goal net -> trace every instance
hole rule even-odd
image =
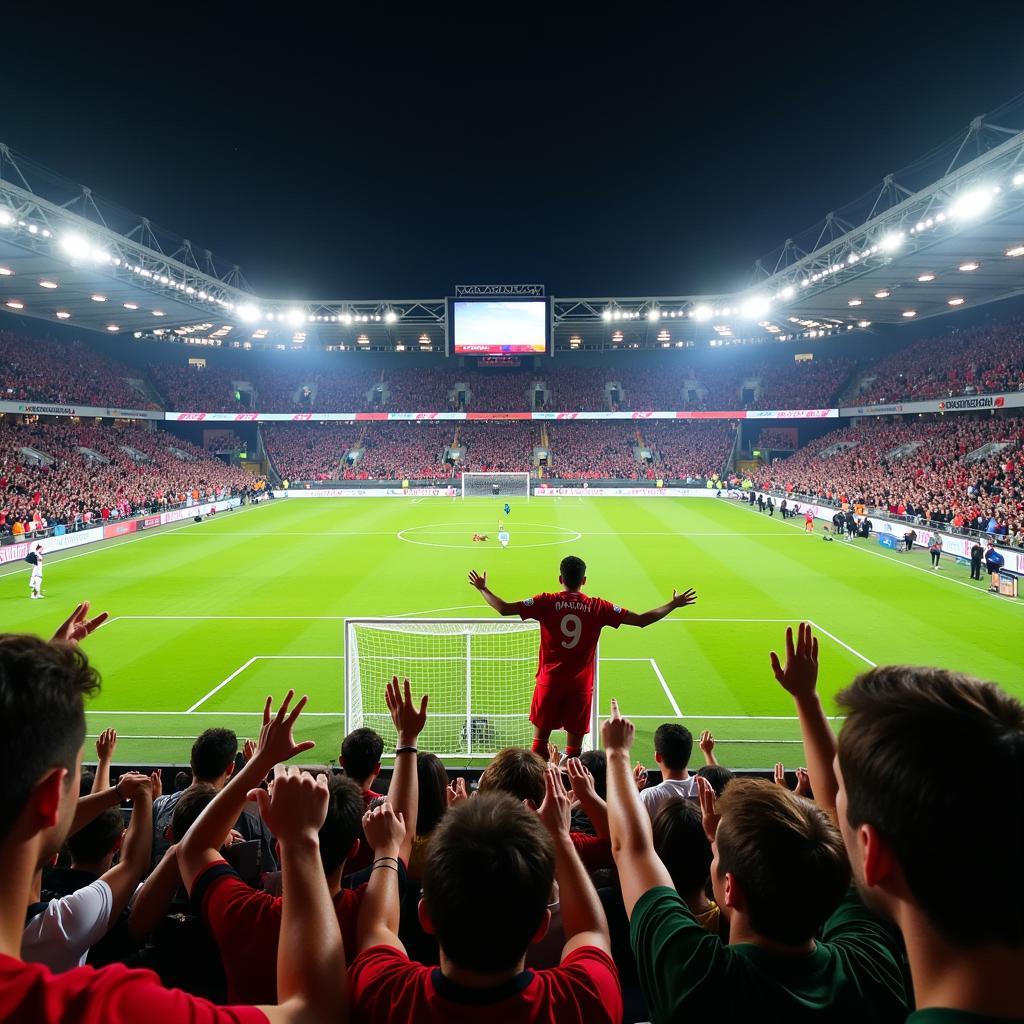
[[[394,749],[396,733],[385,702],[385,686],[393,676],[410,679],[414,695],[429,694],[427,723],[419,742],[420,749],[441,755],[489,757],[508,746],[530,747],[534,730],[528,718],[534,686],[540,636],[537,622],[508,619],[429,619],[413,620],[376,618],[345,620],[345,700],[346,732],[362,727],[372,728],[384,738],[386,752]],[[595,735],[596,716],[593,712],[588,745]],[[596,679],[594,707],[598,705]]]
[[[463,498],[477,497],[522,498],[530,499],[530,476],[529,472],[513,473],[487,473],[465,472],[461,474]]]

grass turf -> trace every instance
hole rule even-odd
[[[927,569],[927,553],[897,554],[871,541],[825,543],[795,527],[721,499],[513,499],[511,516],[502,516],[503,500],[292,499],[47,559],[44,602],[28,601],[28,566],[14,564],[0,578],[8,630],[48,633],[77,601],[87,598],[114,619],[86,643],[105,683],[87,711],[90,738],[109,725],[119,730],[119,763],[187,763],[192,738],[210,725],[227,725],[243,736],[256,735],[263,698],[293,686],[311,697],[299,735],[317,740],[308,762],[336,758],[343,733],[343,618],[405,614],[494,617],[465,580],[469,568],[488,571],[491,588],[510,601],[557,587],[557,562],[568,552],[589,562],[587,590],[639,611],[661,604],[673,589],[697,588],[699,603],[647,629],[605,630],[601,647],[601,713],[613,695],[638,724],[637,758],[653,762],[652,731],[680,711],[691,730],[712,729],[723,765],[761,769],[781,759],[793,768],[802,755],[792,704],[770,674],[768,651],[781,648],[785,626],[806,617],[819,628],[822,666],[821,688],[831,713],[834,692],[872,663],[904,662],[941,665],[998,681],[1015,694],[1024,694],[1024,667],[1018,647],[1024,604],[986,594],[969,581],[968,569],[947,558],[941,574]],[[497,519],[507,520],[513,541],[502,551],[495,540]],[[470,541],[477,529],[491,534],[486,545]]]

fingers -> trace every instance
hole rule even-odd
[[[784,681],[784,672],[778,655],[774,651],[770,653],[770,660],[773,673],[777,681],[781,683]]]
[[[795,657],[795,652],[793,632],[792,627],[787,627],[786,636],[786,646],[787,660],[790,661]]]
[[[292,756],[296,755],[315,748],[316,744],[315,740],[307,740],[301,742],[294,746]]]
[[[109,612],[103,612],[92,619],[84,623],[84,629],[87,636],[100,627],[109,617]],[[83,606],[86,610],[88,607],[88,603]]]
[[[272,704],[272,698],[269,694],[266,698],[263,713],[263,725],[265,726],[269,723]]]
[[[308,695],[303,695],[289,715],[286,721],[286,724],[290,729],[308,702]],[[292,691],[290,691],[288,700],[291,697]]]
[[[613,720],[619,720],[621,717],[618,702],[616,698],[611,698],[611,705],[610,718]]]
[[[291,701],[294,696],[294,689],[289,689],[284,698],[281,705],[278,710],[276,717],[277,722],[281,722],[286,714]]]

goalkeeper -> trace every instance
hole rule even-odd
[[[666,617],[673,609],[693,605],[698,598],[692,589],[680,595],[674,590],[671,601],[639,615],[604,600],[581,593],[586,580],[586,564],[574,555],[561,560],[559,582],[563,589],[557,593],[543,593],[519,602],[506,602],[488,589],[486,576],[470,570],[469,581],[493,609],[503,616],[517,615],[524,620],[533,619],[540,623],[541,637],[536,684],[529,718],[535,729],[532,749],[546,758],[551,731],[562,728],[567,732],[566,759],[579,756],[584,736],[589,731],[597,644],[601,629],[605,626],[616,628],[624,624],[643,628]]]

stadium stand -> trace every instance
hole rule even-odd
[[[443,462],[445,449],[451,444],[454,434],[453,423],[422,422],[400,423],[374,422],[368,425],[364,438],[365,454],[351,472],[357,478],[367,476],[372,479],[438,479],[450,477],[452,469]]]
[[[841,502],[862,503],[922,522],[949,525],[956,529],[978,529],[1011,538],[1020,537],[1024,528],[1024,486],[1019,471],[1024,434],[1024,418],[948,418],[869,421],[828,433],[789,457],[764,468],[755,480],[759,485]],[[1001,445],[990,454],[981,453],[986,445]]]
[[[567,421],[552,425],[548,431],[552,458],[550,476],[561,479],[587,479],[610,478],[634,479],[641,475],[641,469],[634,454],[639,435],[636,425],[628,421],[615,421],[604,423],[597,421]]]
[[[358,424],[272,424],[262,426],[264,442],[272,464],[282,479],[307,481],[337,479],[341,473],[341,461],[359,441],[362,427]]]
[[[734,442],[735,426],[729,422],[682,423],[650,421],[644,423],[642,429],[645,442],[656,453],[654,468],[657,476],[674,479],[705,479],[723,471]]]
[[[10,534],[18,523],[33,531],[41,524],[73,527],[89,521],[122,517],[144,509],[181,503],[191,496],[216,498],[249,485],[253,477],[241,470],[229,466],[198,448],[166,432],[125,425],[102,427],[57,421],[52,423],[0,424],[0,534]],[[25,450],[41,453],[44,459],[36,461]]]
[[[469,421],[460,425],[456,443],[466,448],[461,468],[467,471],[490,472],[523,472],[531,469],[533,448],[540,444],[540,431],[536,424],[529,422],[483,422]]]

